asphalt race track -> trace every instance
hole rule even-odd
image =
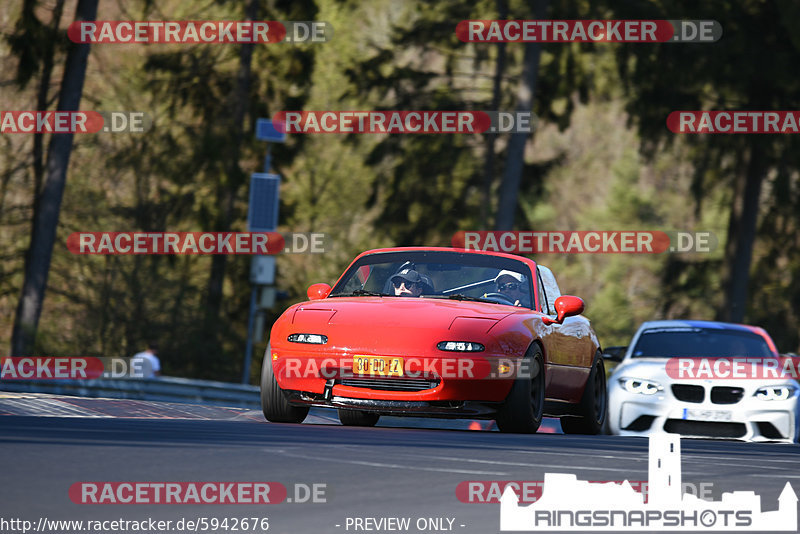
[[[303,425],[268,424],[257,411],[139,401],[49,396],[0,392],[1,517],[26,519],[37,525],[40,518],[71,520],[171,520],[207,518],[268,517],[269,533],[395,532],[399,530],[355,528],[355,518],[411,518],[409,532],[493,533],[499,530],[499,504],[459,502],[455,489],[461,481],[499,480],[542,481],[545,473],[573,473],[585,481],[648,480],[648,442],[641,438],[570,436],[558,434],[508,435],[497,432],[433,428],[436,422],[389,420],[390,427],[356,428],[338,426],[329,412],[314,412]],[[763,510],[773,510],[786,481],[800,486],[799,446],[716,441],[682,440],[683,483],[713,484],[712,498],[719,499],[723,491],[749,490],[761,495]],[[273,481],[285,485],[290,499],[307,496],[306,488],[321,483],[318,502],[285,502],[265,505],[151,504],[75,504],[67,493],[72,484],[83,481]],[[411,428],[424,423],[432,428]],[[442,518],[441,524],[426,520]]]

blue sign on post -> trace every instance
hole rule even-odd
[[[281,143],[285,142],[286,136],[285,131],[280,131],[275,127],[275,123],[269,119],[258,118],[256,125],[256,137],[258,140]],[[270,169],[266,169],[267,173]]]
[[[278,221],[280,176],[272,173],[252,173],[250,187],[250,196],[248,214],[248,231],[253,232],[276,231]]]

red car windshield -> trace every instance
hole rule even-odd
[[[533,307],[530,268],[522,261],[488,255],[441,251],[421,251],[399,252],[395,251],[370,254],[361,258],[351,266],[330,293],[329,297],[372,295],[407,297],[485,299],[495,303]]]

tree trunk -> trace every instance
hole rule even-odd
[[[507,158],[500,193],[500,197],[495,224],[495,230],[509,230],[513,227],[518,201],[518,197],[524,160],[524,150],[528,137],[528,133],[513,133],[509,142]],[[517,103],[516,112],[532,112],[541,52],[541,43],[526,43],[525,47],[523,71],[517,93]],[[544,18],[550,0],[534,0],[534,18],[540,20]]]
[[[737,185],[729,222],[728,236],[725,251],[724,265],[726,266],[725,287],[725,301],[719,317],[724,321],[740,323],[744,321],[746,309],[753,246],[756,235],[759,210],[760,193],[766,170],[764,150],[760,142],[757,140],[752,143],[746,172]]]
[[[33,215],[33,225],[23,286],[15,317],[11,351],[13,356],[23,356],[32,354],[45,294],[62,199],[73,141],[73,134],[52,134],[48,149],[45,180]],[[80,103],[90,45],[72,43],[67,55],[57,109],[61,111],[78,111]],[[76,21],[96,20],[98,0],[79,0],[75,17]]]
[[[50,29],[50,35],[45,52],[37,97],[37,110],[47,110],[49,90],[54,60],[56,42],[65,0],[57,0],[52,17]],[[44,175],[43,140],[44,135],[35,135],[33,149],[34,187],[34,214],[35,212]]]
[[[481,230],[487,230],[489,226],[489,217],[491,202],[491,191],[494,180],[495,154],[495,149],[497,134],[489,132],[486,136],[486,160],[484,172],[483,199],[481,206]],[[498,111],[501,104],[502,77],[505,72],[507,43],[502,42],[497,44],[498,50],[493,86],[493,95],[490,111]],[[508,15],[508,0],[497,0],[498,20],[505,20]]]
[[[244,174],[239,164],[240,148],[243,141],[245,115],[247,111],[252,75],[251,67],[254,45],[250,43],[241,45],[239,69],[236,88],[229,102],[231,113],[230,132],[232,140],[229,146],[224,167],[226,176],[224,181],[218,188],[218,198],[221,208],[220,215],[217,219],[215,231],[229,231],[234,217],[234,203],[237,192],[244,182]],[[222,303],[222,295],[227,259],[226,255],[213,255],[207,290],[205,325],[204,332],[210,342],[215,346],[214,340],[216,336],[219,315]],[[258,20],[258,0],[250,0],[246,8],[246,19],[251,20]],[[205,353],[204,357],[213,358],[214,354]]]

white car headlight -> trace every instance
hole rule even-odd
[[[654,381],[636,378],[623,377],[619,379],[620,385],[627,391],[631,393],[650,395],[656,394],[658,392],[663,390],[663,387],[659,383]]]
[[[797,389],[793,386],[787,386],[769,386],[760,388],[755,392],[755,397],[759,399],[769,401],[776,400],[780,401],[789,399],[794,394]]]

